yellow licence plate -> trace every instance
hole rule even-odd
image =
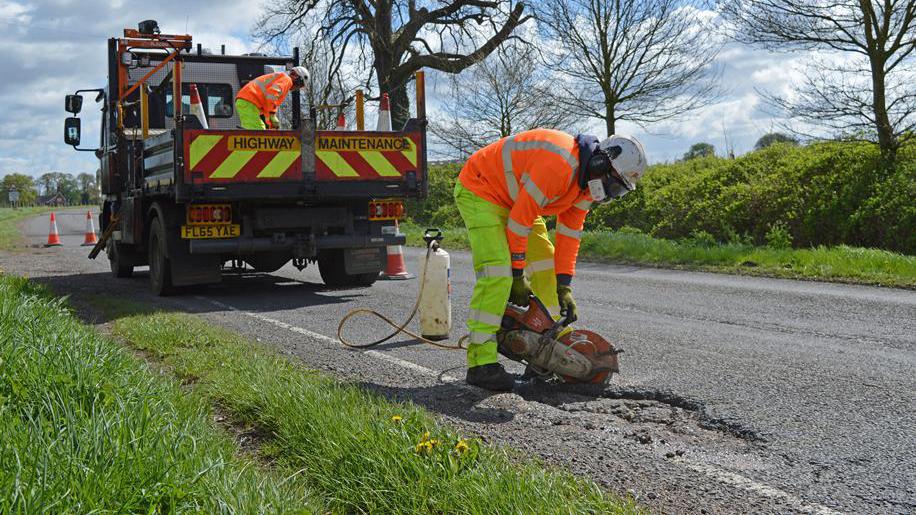
[[[181,228],[181,237],[184,239],[202,239],[225,238],[232,238],[240,236],[240,224],[215,224],[213,225],[183,225]]]

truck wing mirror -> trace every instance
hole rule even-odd
[[[81,128],[80,119],[76,117],[69,117],[65,119],[65,135],[64,139],[66,144],[76,147],[80,144],[80,138]]]
[[[81,95],[66,95],[65,102],[65,110],[70,113],[77,114],[81,111],[83,99]]]

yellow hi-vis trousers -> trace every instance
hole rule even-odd
[[[258,108],[252,103],[243,99],[237,99],[235,103],[237,113],[239,117],[241,127],[244,129],[255,130],[266,130],[267,128]]]
[[[512,282],[510,253],[506,233],[509,210],[481,198],[458,183],[454,190],[456,204],[467,228],[472,252],[473,264],[476,275],[476,282],[470,302],[470,311],[467,324],[470,335],[468,350],[468,366],[473,367],[497,362],[498,355],[495,334],[498,330],[508,301]],[[540,217],[535,220],[528,240],[526,273],[531,283],[533,292],[545,305],[554,317],[558,317],[559,313],[554,266],[554,247],[549,238],[544,218]]]

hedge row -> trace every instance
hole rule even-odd
[[[637,190],[621,200],[595,209],[586,222],[586,229],[617,229],[631,227],[656,237],[675,239],[709,237],[722,242],[762,244],[778,239],[799,247],[842,244],[886,249],[916,255],[916,147],[901,150],[895,170],[881,167],[877,146],[868,143],[826,142],[802,146],[779,144],[732,159],[711,157],[651,166]],[[426,201],[408,208],[416,222],[423,224],[453,225],[459,218],[450,194],[461,165],[442,165],[430,169],[430,195]]]

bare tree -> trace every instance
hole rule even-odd
[[[545,37],[555,42],[556,51],[547,57],[549,66],[565,78],[565,84],[559,85],[564,94],[566,108],[579,115],[605,120],[608,135],[615,132],[617,122],[626,120],[643,125],[674,118],[712,103],[718,99],[717,74],[712,64],[721,46],[719,38],[704,19],[701,11],[683,0],[546,0],[539,12],[539,23],[545,30]]]
[[[334,53],[332,66],[338,67],[356,54],[357,68],[371,69],[380,92],[388,92],[391,98],[393,123],[398,128],[409,118],[409,99],[406,87],[416,71],[428,68],[450,73],[457,73],[485,58],[501,44],[512,36],[514,30],[529,18],[523,14],[525,5],[512,0],[399,1],[395,0],[280,0],[267,6],[267,11],[260,21],[256,35],[266,41],[274,40],[308,25],[316,17],[321,20],[317,35],[326,38]],[[368,75],[366,85],[372,79]]]
[[[916,78],[909,67],[916,48],[916,0],[738,0],[722,3],[722,13],[738,27],[735,37],[740,41],[774,49],[824,52],[811,63],[803,83],[796,88],[797,98],[788,99],[768,94],[770,100],[793,117],[814,125],[840,132],[843,136],[863,136],[878,143],[887,162],[893,163],[902,138],[911,135],[916,127]],[[831,59],[830,52],[837,53],[836,59]]]
[[[430,128],[439,143],[450,151],[450,155],[465,157],[485,145],[515,132],[541,127],[568,130],[578,119],[568,110],[558,109],[551,101],[551,77],[538,63],[538,53],[534,46],[522,44],[509,44],[503,46],[485,60],[462,73],[449,76],[449,101],[442,104],[442,115],[439,120],[431,122]]]

